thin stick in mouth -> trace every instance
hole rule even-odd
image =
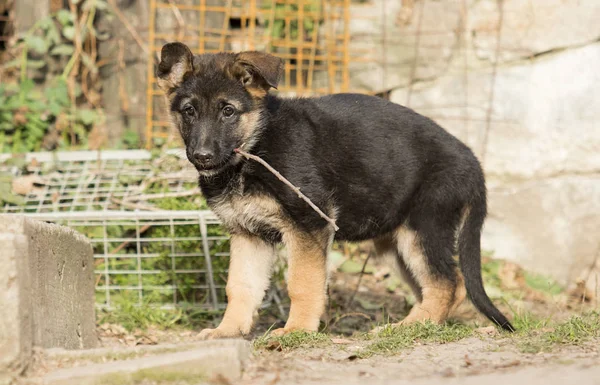
[[[281,181],[289,187],[303,200],[316,212],[332,226],[336,232],[339,230],[335,220],[328,216],[317,206],[307,197],[301,192],[299,188],[294,185],[270,165],[265,161],[261,158],[255,155],[246,152],[240,149],[246,144],[244,143],[238,148],[234,149],[234,152],[239,154],[243,156],[248,159],[253,160],[259,163],[272,173]]]

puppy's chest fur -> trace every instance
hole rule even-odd
[[[275,199],[263,193],[255,192],[244,190],[243,181],[241,178],[234,188],[228,189],[220,194],[207,199],[210,207],[217,215],[222,220],[224,225],[232,232],[237,232],[241,231],[250,233],[258,236],[269,242],[279,242],[281,239],[281,234],[288,223],[281,206]]]

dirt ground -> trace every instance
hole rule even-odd
[[[351,384],[355,383],[384,384],[402,384],[419,380],[425,383],[447,383],[447,379],[490,374],[503,375],[520,382],[530,370],[540,368],[545,371],[561,367],[583,376],[578,384],[600,384],[600,375],[598,371],[586,373],[585,369],[589,367],[600,368],[599,338],[580,346],[568,346],[549,353],[528,354],[520,352],[511,342],[484,337],[480,338],[474,337],[452,343],[442,344],[421,345],[390,356],[377,356],[365,359],[353,359],[357,344],[351,343],[344,348],[312,349],[302,349],[286,353],[278,352],[262,352],[255,355],[245,372],[242,383],[250,385],[297,384]],[[551,384],[553,380],[552,376],[546,376],[535,383]]]
[[[255,333],[250,339],[254,345],[254,351],[238,383],[252,385],[305,384],[421,384],[487,382],[486,384],[528,382],[548,384],[600,384],[600,321],[597,311],[597,299],[577,291],[558,288],[548,280],[528,275],[515,265],[487,260],[484,266],[484,278],[491,297],[522,331],[514,335],[502,332],[493,327],[467,303],[460,307],[447,326],[424,326],[393,333],[388,337],[371,337],[367,332],[377,326],[402,319],[414,303],[414,299],[406,288],[385,265],[375,262],[368,265],[365,274],[361,275],[362,261],[347,263],[348,259],[339,260],[330,282],[330,301],[321,332],[317,335],[301,335],[285,340],[270,339],[265,332],[270,328],[283,326],[284,320],[275,307],[263,311]],[[186,344],[196,341],[199,330],[176,328],[166,330],[152,327],[141,330],[127,330],[119,324],[101,324],[98,328],[101,346],[112,348],[112,353],[102,358],[102,362],[136,358],[136,354],[120,355],[119,350],[136,346],[154,345],[155,352],[186,350]],[[48,356],[42,352],[29,372],[28,383],[37,383],[44,374],[56,369],[85,365],[92,362],[81,357],[74,359]],[[215,385],[230,385],[228,381],[216,378],[208,382]],[[143,382],[144,385],[190,384],[181,382],[167,383]]]

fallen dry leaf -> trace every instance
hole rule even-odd
[[[282,351],[283,349],[281,344],[279,341],[273,340],[268,343],[266,347],[267,350],[276,351]]]
[[[332,343],[337,344],[351,344],[354,342],[352,341],[347,339],[341,338],[331,338]]]
[[[472,366],[472,363],[468,355],[466,353],[464,357],[465,363],[465,367],[469,367]]]
[[[495,326],[490,326],[486,327],[482,327],[475,329],[475,332],[481,334],[481,335],[494,336],[498,335],[499,332]]]
[[[33,174],[22,176],[15,178],[12,182],[12,191],[17,194],[22,195],[28,195],[35,191],[40,190],[40,188],[35,186],[38,184],[42,184],[43,180],[40,176]]]
[[[501,281],[503,287],[507,289],[517,289],[522,288],[526,286],[525,280],[524,273],[522,268],[516,264],[508,262],[505,262],[499,270],[498,275]]]
[[[498,369],[503,368],[507,368],[511,367],[518,366],[522,363],[521,362],[517,360],[514,360],[507,363],[502,364],[494,366],[494,368]]]
[[[155,336],[150,335],[148,336],[142,336],[136,339],[136,345],[154,345],[158,344],[158,338]]]
[[[580,304],[585,302],[589,302],[593,301],[594,297],[594,293],[587,289],[587,283],[584,279],[580,279],[576,281],[575,287],[568,291],[569,299],[577,304]]]

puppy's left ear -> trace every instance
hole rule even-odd
[[[271,87],[276,89],[279,83],[280,78],[283,71],[283,60],[270,54],[254,51],[242,52],[236,55],[236,59],[234,63],[233,75],[239,78],[247,88],[261,88],[267,92]]]
[[[169,43],[163,46],[161,52],[161,60],[158,66],[157,73],[157,82],[159,86],[164,92],[169,93],[180,86],[187,77],[193,73],[193,55],[189,48],[183,43],[176,42],[174,43]]]

